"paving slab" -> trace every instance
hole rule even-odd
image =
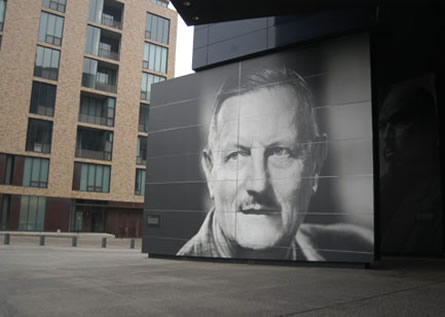
[[[48,246],[0,245],[0,316],[197,316],[443,316],[445,309],[445,259],[386,259],[368,269],[356,268],[261,265],[156,259],[149,258],[138,249],[116,248],[112,249]]]

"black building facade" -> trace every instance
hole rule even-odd
[[[440,162],[443,155],[439,137],[443,115],[443,76],[444,72],[442,8],[436,7],[394,7],[386,5],[376,5],[363,8],[323,8],[296,10],[292,14],[263,17],[264,11],[250,19],[199,25],[195,27],[193,67],[198,73],[153,86],[148,149],[143,250],[151,255],[243,259],[354,262],[370,262],[384,254],[440,256],[444,254],[443,175]],[[306,118],[303,122],[313,122],[299,106],[306,95],[288,83],[300,82],[296,77],[265,79],[263,75],[279,73],[284,67],[286,75],[296,73],[310,92],[312,111],[317,132],[311,137],[303,133],[297,121],[298,136],[293,142],[310,148],[286,146],[286,117],[293,116],[285,107],[286,93],[295,97],[298,117]],[[219,13],[182,11],[177,2],[178,11],[189,21],[222,21]],[[300,176],[290,166],[298,161],[304,166],[315,166],[309,171],[303,168]],[[301,203],[306,182],[310,183],[307,206]],[[224,143],[233,131],[236,151]],[[281,87],[295,88],[295,95]],[[247,105],[256,103],[256,108],[248,110]],[[262,106],[269,100],[273,107]]]

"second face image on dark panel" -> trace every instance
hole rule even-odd
[[[153,97],[150,113],[150,130],[148,139],[147,191],[144,217],[153,216],[160,218],[159,228],[147,227],[143,234],[152,254],[193,257],[303,261],[372,262],[374,257],[372,140],[369,59],[369,42],[367,34],[357,34],[301,48],[295,48],[215,68],[153,86]]]

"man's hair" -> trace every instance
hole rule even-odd
[[[243,95],[262,88],[272,88],[280,86],[288,86],[293,90],[296,96],[295,105],[297,111],[295,113],[295,123],[298,130],[298,142],[301,142],[302,149],[322,164],[325,156],[320,153],[311,153],[314,146],[313,142],[321,142],[319,129],[313,109],[311,100],[312,94],[306,82],[298,73],[293,70],[282,67],[271,69],[263,69],[256,71],[247,71],[230,78],[226,80],[220,89],[217,95],[210,123],[208,139],[208,150],[211,151],[212,147],[215,143],[218,136],[218,116],[225,101],[231,97]]]

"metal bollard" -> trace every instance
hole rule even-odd
[[[72,247],[77,247],[77,236],[73,236],[72,239]]]
[[[107,244],[107,239],[108,238],[104,237],[102,239],[102,248],[106,248]]]
[[[45,237],[46,236],[42,235],[40,237],[40,246],[44,246],[45,244]]]
[[[131,239],[130,242],[130,248],[133,249],[135,248],[135,239]]]
[[[10,243],[10,235],[11,234],[7,233],[5,234],[4,235],[4,245],[9,245]]]

